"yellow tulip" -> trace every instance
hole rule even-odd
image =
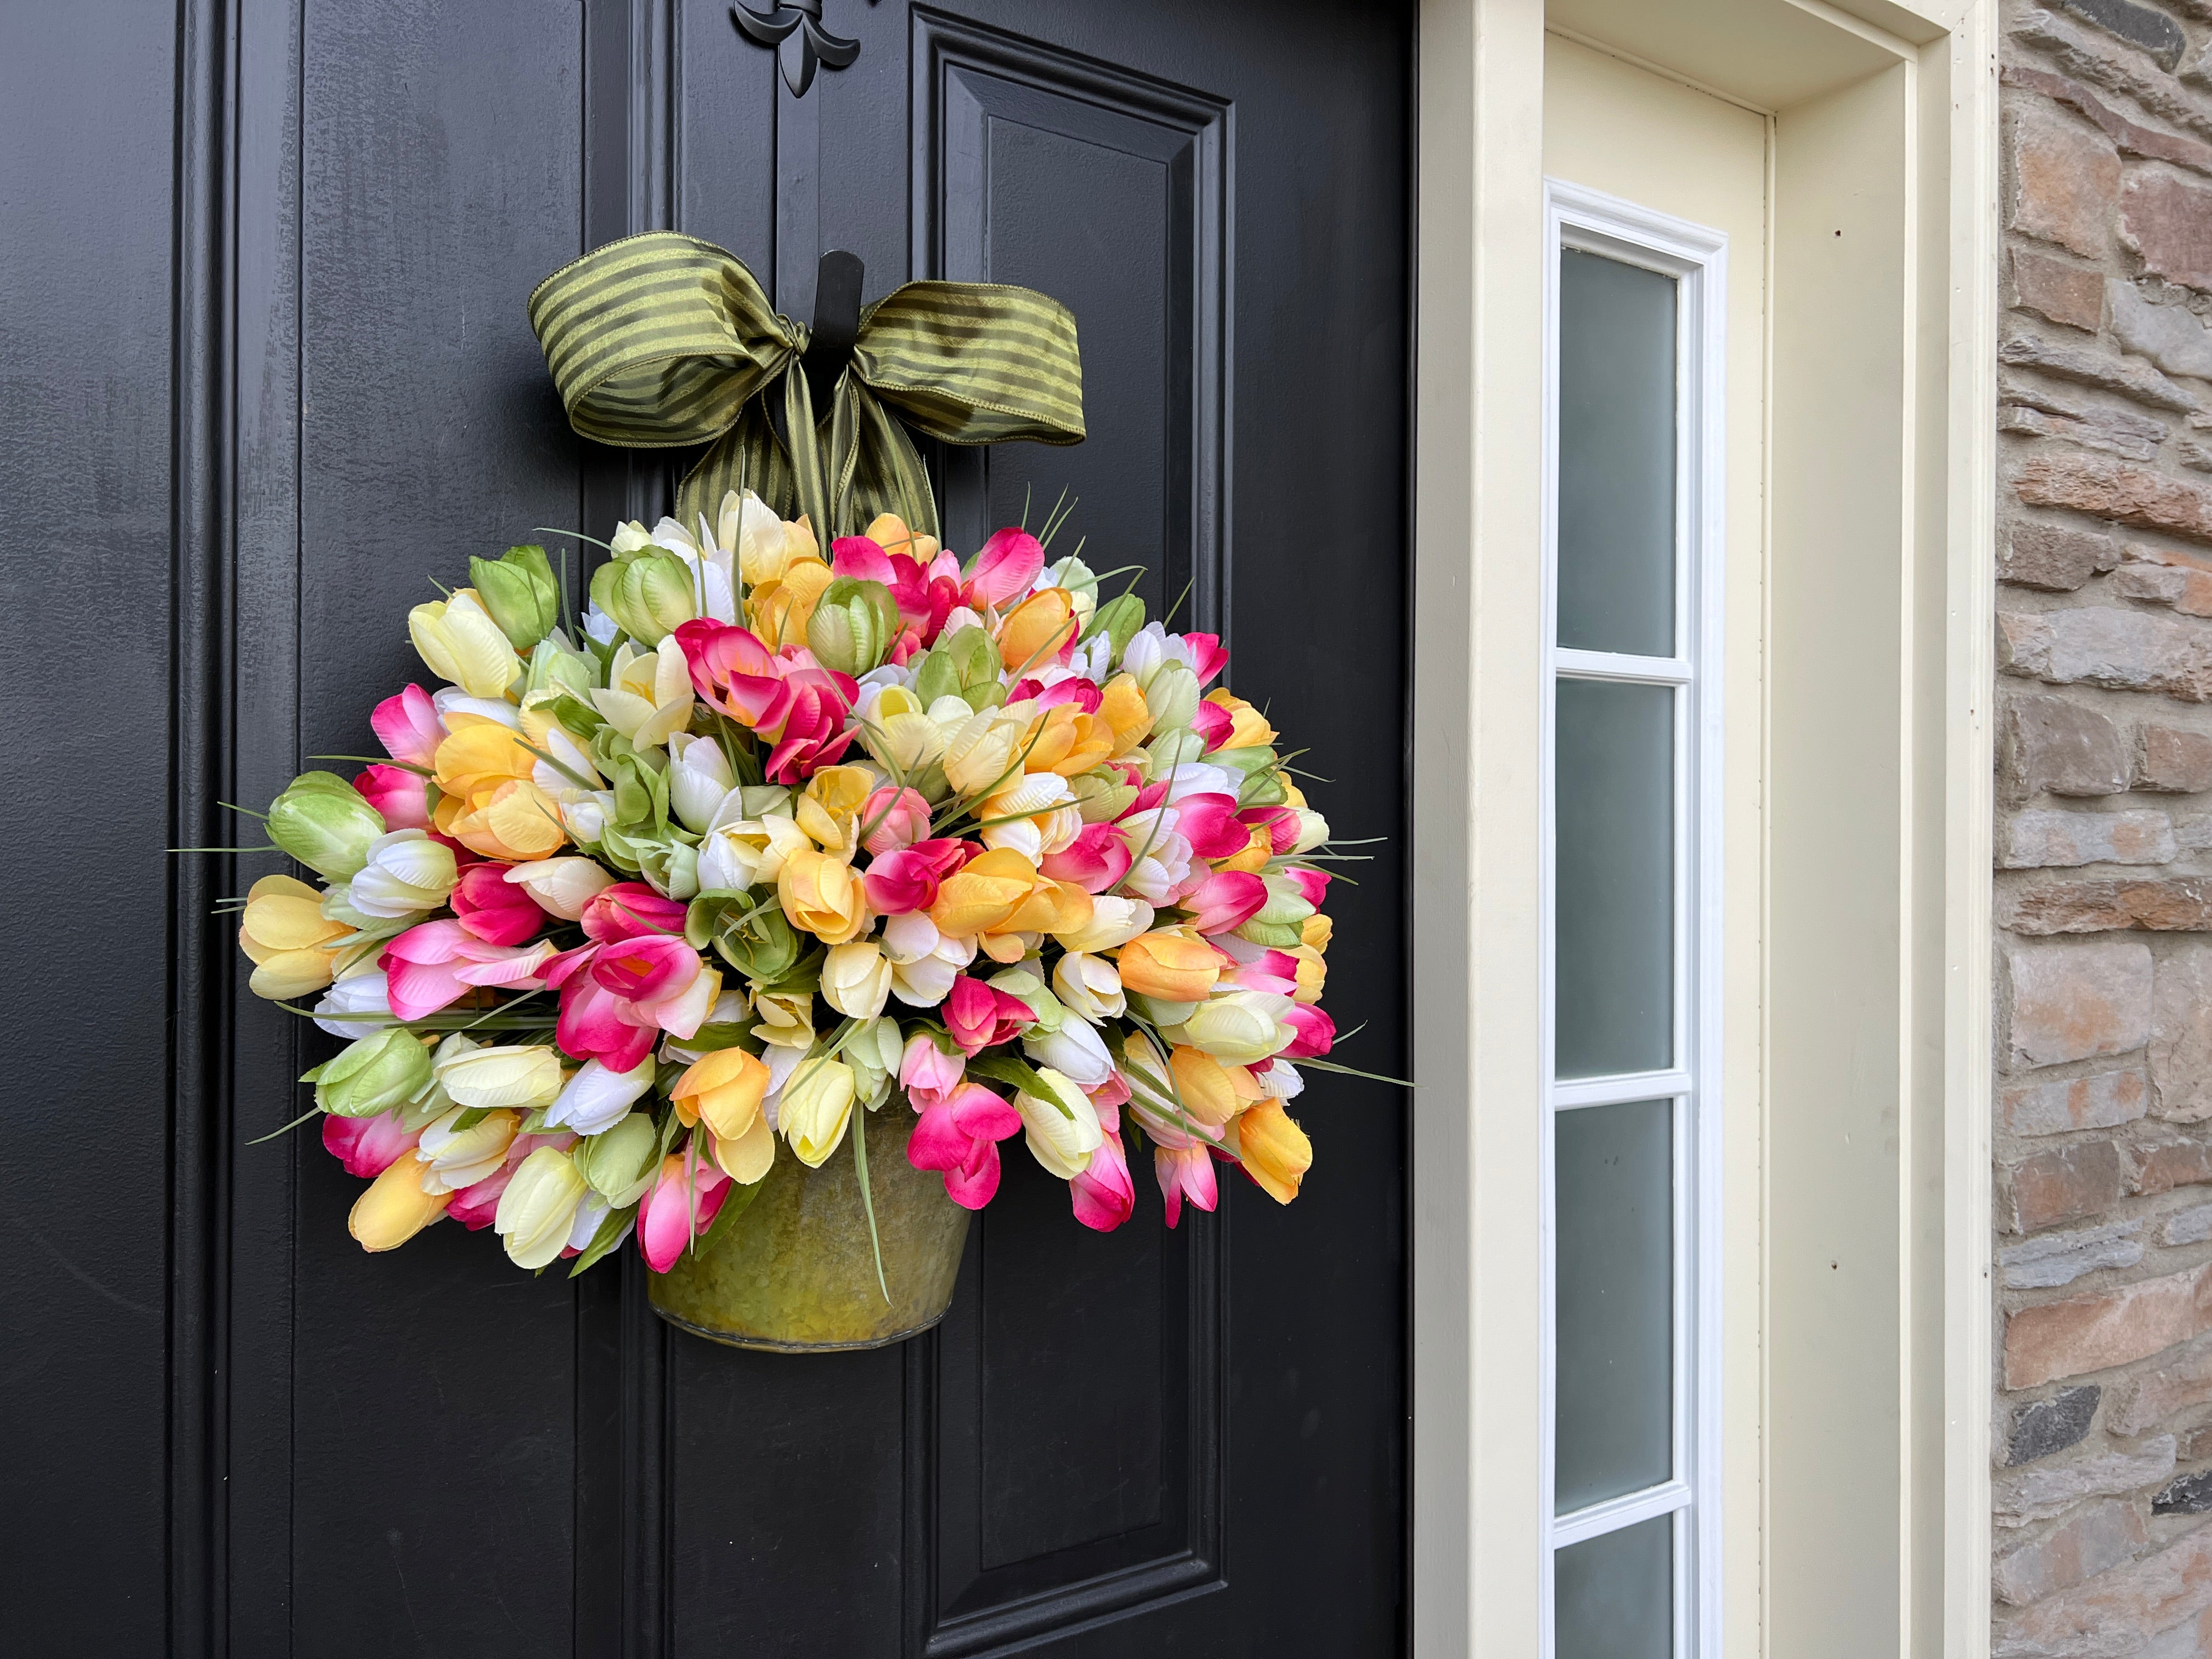
[[[509,1045],[471,1048],[439,1060],[435,1067],[437,1081],[462,1108],[532,1108],[550,1104],[560,1093],[563,1082],[558,1052],[545,1045]]]
[[[1237,1152],[1247,1172],[1279,1203],[1288,1204],[1297,1194],[1303,1176],[1312,1163],[1311,1143],[1300,1127],[1287,1115],[1279,1099],[1266,1098],[1253,1104],[1236,1118],[1234,1128]]]
[[[740,1185],[750,1186],[766,1176],[772,1168],[775,1154],[776,1138],[764,1115],[757,1115],[743,1135],[730,1139],[709,1130],[708,1136],[711,1156],[720,1170]]]
[[[1158,929],[1139,935],[1121,947],[1116,958],[1123,989],[1167,1002],[1196,1003],[1208,997],[1221,970],[1221,958],[1211,945],[1192,934]]]
[[[1218,689],[1208,694],[1206,700],[1229,711],[1232,720],[1230,732],[1218,747],[1231,748],[1273,746],[1278,734],[1258,709],[1226,690]]]
[[[414,1155],[425,1191],[450,1193],[472,1185],[498,1170],[521,1122],[520,1114],[512,1109],[492,1110],[465,1130],[456,1127],[465,1109],[457,1106],[425,1127]]]
[[[439,744],[433,758],[433,779],[444,796],[465,798],[494,789],[505,781],[532,777],[537,761],[524,746],[519,732],[495,720],[458,712],[448,718],[452,732]]]
[[[464,587],[446,600],[428,602],[414,607],[409,617],[410,638],[431,672],[475,697],[501,698],[521,672],[521,662],[507,637],[483,607],[475,590]]]
[[[591,700],[599,714],[622,734],[641,747],[665,744],[672,735],[686,728],[695,703],[687,660],[674,635],[667,634],[653,649],[641,651],[628,641],[617,647],[609,668],[609,686],[592,690]]]
[[[902,775],[909,777],[943,754],[946,733],[928,714],[916,694],[903,686],[887,687],[872,704],[861,732],[862,744],[880,763]]]
[[[337,951],[329,943],[354,931],[346,924],[325,919],[321,911],[321,896],[315,890],[289,876],[272,875],[261,878],[250,888],[240,931],[240,949],[256,965],[249,986],[255,994],[271,1000],[286,1000],[323,988],[331,982]]]
[[[1072,595],[1062,588],[1047,588],[1031,594],[1009,614],[1000,627],[997,642],[1010,678],[1018,679],[1023,674],[1055,659],[1059,651],[1075,638],[1079,630]]]
[[[568,842],[567,829],[558,805],[531,780],[514,779],[468,798],[449,796],[441,799],[433,818],[441,831],[481,854],[510,862],[522,862],[548,858]]]
[[[867,769],[853,765],[836,765],[817,771],[794,804],[794,819],[799,828],[827,851],[851,856],[857,846],[854,834],[876,780]]]
[[[1012,1103],[1024,1121],[1026,1144],[1039,1164],[1057,1178],[1069,1180],[1084,1172],[1103,1140],[1103,1131],[1092,1103],[1068,1077],[1052,1067],[1037,1067],[1037,1075],[1050,1092],[1049,1099],[1018,1089]]]
[[[1047,708],[1024,741],[1028,750],[1024,769],[1030,774],[1049,772],[1071,778],[1093,769],[1116,752],[1120,741],[1110,722],[1102,714],[1088,714],[1069,702]]]
[[[781,1048],[811,1048],[814,1037],[812,994],[803,990],[790,992],[757,992],[754,1000],[754,1010],[758,1022],[755,1032],[764,1042]]]
[[[1136,750],[1150,730],[1153,720],[1141,686],[1134,677],[1126,672],[1115,675],[1103,689],[1100,714],[1105,719],[1115,737],[1115,754],[1126,754]]]
[[[1247,846],[1227,858],[1214,862],[1216,872],[1238,872],[1257,873],[1264,872],[1273,855],[1271,830],[1266,824],[1254,825],[1249,835]]]
[[[748,587],[756,588],[781,580],[790,563],[799,560],[818,560],[818,544],[805,515],[794,522],[784,522],[749,489],[740,503],[734,503],[727,492],[718,520],[717,539],[723,548],[736,548],[741,575]]]
[[[1333,929],[1331,919],[1324,914],[1317,913],[1304,920],[1301,925],[1301,943],[1318,951],[1325,951],[1331,939]]]
[[[805,645],[806,626],[822,594],[835,577],[830,567],[817,557],[793,558],[787,562],[780,578],[758,586],[748,596],[747,606],[756,635],[773,650],[787,645]]]
[[[1303,943],[1287,952],[1297,960],[1297,987],[1293,1000],[1301,1004],[1313,1005],[1321,1000],[1326,983],[1327,966],[1324,956],[1320,950]]]
[[[709,1052],[690,1066],[676,1084],[670,1096],[680,1118],[687,1127],[703,1118],[718,1138],[735,1140],[744,1135],[762,1115],[761,1109],[771,1078],[769,1069],[762,1060],[742,1048],[733,1048]]]
[[[1001,848],[986,851],[942,882],[929,915],[941,934],[966,939],[1001,926],[1026,902],[1042,878],[1032,862],[1016,849]]]
[[[380,1252],[397,1248],[442,1217],[453,1194],[448,1191],[426,1192],[422,1185],[422,1165],[413,1158],[404,1155],[385,1170],[358,1198],[349,1216],[349,1231],[367,1252]]]
[[[842,1142],[849,1122],[856,1095],[856,1081],[851,1068],[839,1060],[803,1060],[781,1096],[778,1108],[778,1127],[800,1160],[810,1167],[820,1167]]]
[[[1055,936],[1064,949],[1071,952],[1099,953],[1116,949],[1151,929],[1155,915],[1153,906],[1140,899],[1110,894],[1094,896],[1090,917],[1078,928],[1058,930]]]
[[[615,881],[612,874],[595,860],[580,856],[569,856],[519,865],[507,872],[504,880],[520,886],[547,913],[570,921],[579,920],[587,902]]]
[[[786,917],[796,927],[831,945],[843,944],[860,933],[866,921],[866,898],[860,878],[844,860],[821,852],[803,849],[787,855],[777,877],[778,894]]]
[[[862,533],[890,554],[905,553],[926,567],[940,550],[937,538],[913,533],[903,520],[896,514],[886,513],[878,515]]]
[[[1169,1066],[1180,1103],[1192,1119],[1218,1127],[1245,1107],[1262,1097],[1261,1089],[1244,1066],[1224,1062],[1200,1050],[1179,1043],[1170,1051]]]

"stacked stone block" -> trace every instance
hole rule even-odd
[[[2002,59],[2006,246],[1997,417],[2000,429],[1996,1263],[2000,1326],[1994,1486],[1993,1648],[1999,1659],[2174,1659],[2212,1653],[2212,0],[2008,0]]]

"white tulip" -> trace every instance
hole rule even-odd
[[[1094,1152],[1103,1144],[1103,1133],[1091,1103],[1069,1078],[1051,1068],[1042,1068],[1039,1074],[1052,1093],[1053,1100],[1041,1099],[1025,1091],[1017,1091],[1013,1103],[1024,1122],[1026,1144],[1040,1164],[1057,1177],[1067,1181],[1086,1170]]]
[[[459,880],[453,851],[419,829],[404,829],[377,836],[369,845],[368,864],[350,879],[349,900],[353,908],[368,915],[388,919],[416,915],[441,904]]]
[[[545,1114],[544,1125],[547,1128],[566,1127],[582,1136],[597,1135],[623,1120],[632,1103],[653,1089],[657,1065],[649,1054],[637,1067],[627,1073],[612,1071],[597,1058],[589,1060],[570,1078]]]

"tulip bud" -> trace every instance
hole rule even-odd
[[[383,818],[352,786],[332,773],[314,770],[300,776],[271,803],[266,829],[272,842],[331,881],[348,881],[366,865],[372,843],[387,830]]]
[[[1004,702],[1005,690],[1000,680],[1004,665],[996,645],[981,628],[970,623],[940,639],[916,673],[912,690],[926,707],[945,696],[958,696],[978,712]]]
[[[668,745],[675,763],[667,770],[671,806],[679,820],[690,830],[703,832],[710,827],[724,799],[736,785],[730,764],[719,743],[713,738],[679,732],[670,737]]]
[[[854,1073],[857,1097],[864,1107],[872,1110],[888,1097],[890,1083],[899,1075],[903,1049],[896,1020],[878,1017],[854,1030],[840,1054]]]
[[[322,915],[320,894],[289,876],[270,875],[258,879],[250,890],[240,931],[240,948],[256,965],[250,986],[255,994],[272,1000],[285,1000],[325,988],[331,983],[337,951],[334,942],[349,933],[349,925]]]
[[[1168,1002],[1196,1002],[1206,998],[1221,972],[1222,957],[1210,945],[1188,934],[1161,931],[1141,933],[1121,946],[1116,958],[1123,989]]]
[[[977,795],[1006,781],[1018,769],[1029,722],[1026,714],[994,708],[978,712],[948,736],[943,762],[948,782],[963,795]]]
[[[726,901],[708,934],[714,949],[742,978],[758,985],[773,985],[790,971],[800,951],[798,934],[780,908],[763,908],[744,900]]]
[[[657,647],[661,639],[698,614],[696,584],[691,571],[673,554],[656,550],[603,566],[593,576],[591,586],[592,601],[635,641],[647,647]]]
[[[1133,592],[1127,592],[1098,605],[1091,618],[1085,637],[1103,634],[1109,641],[1109,661],[1119,663],[1134,635],[1145,625],[1144,604]]]
[[[546,1266],[567,1246],[579,1206],[589,1189],[583,1176],[568,1153],[551,1146],[541,1146],[524,1158],[499,1200],[494,1229],[505,1239],[507,1254],[517,1266],[532,1270]]]
[[[802,1060],[783,1091],[777,1109],[777,1127],[800,1160],[810,1167],[819,1168],[841,1143],[847,1130],[857,1091],[857,1080],[851,1068],[840,1060]]]
[[[1217,1059],[1241,1065],[1256,1064],[1267,1060],[1292,1042],[1297,1033],[1280,1018],[1290,1009],[1291,999],[1276,994],[1240,990],[1217,994],[1199,1003],[1175,1035],[1183,1042]]]
[[[1096,1089],[1107,1082],[1114,1069],[1111,1058],[1096,1029],[1079,1019],[1063,1019],[1055,1030],[1047,1030],[1042,1023],[1022,1038],[1024,1053],[1036,1063],[1066,1076],[1081,1090]]]
[[[419,1041],[402,1028],[391,1027],[355,1042],[338,1055],[302,1075],[301,1080],[315,1083],[317,1105],[326,1113],[346,1117],[371,1117],[403,1104],[426,1089],[431,1082],[431,1057]]]
[[[1113,962],[1101,956],[1071,951],[1062,956],[1054,971],[1054,987],[1059,1000],[1068,1010],[1093,1023],[1118,1018],[1125,1012],[1126,1003],[1118,970]]]
[[[396,1248],[443,1215],[452,1196],[447,1191],[427,1192],[422,1185],[422,1165],[414,1158],[404,1155],[385,1170],[355,1203],[349,1219],[349,1231],[367,1252],[380,1252]]]
[[[608,1129],[578,1144],[573,1156],[590,1186],[616,1208],[626,1208],[636,1202],[659,1171],[659,1134],[649,1114],[633,1111]]]
[[[537,693],[566,694],[588,704],[590,692],[595,686],[598,677],[590,659],[569,647],[564,635],[556,630],[538,642],[526,667],[523,693],[526,699]]]
[[[1113,822],[1123,815],[1134,802],[1138,792],[1135,787],[1121,782],[1116,775],[1102,770],[1079,775],[1067,781],[1079,815],[1086,825]]]
[[[561,1092],[563,1082],[556,1050],[544,1045],[508,1045],[481,1048],[440,1057],[434,1067],[438,1082],[461,1108],[529,1109],[550,1104]]]
[[[874,669],[897,635],[901,623],[898,608],[888,588],[878,581],[838,576],[823,591],[805,625],[807,645],[819,663],[833,671],[857,676]]]
[[[1066,590],[1073,603],[1076,615],[1083,630],[1087,633],[1097,609],[1097,577],[1078,556],[1072,555],[1048,567],[1045,574],[1046,584]]]
[[[1299,1126],[1287,1116],[1279,1099],[1271,1097],[1261,1101],[1237,1116],[1231,1128],[1231,1146],[1248,1174],[1278,1202],[1287,1204],[1297,1195],[1304,1173],[1311,1166],[1311,1143]]]
[[[570,855],[517,865],[505,872],[505,880],[520,886],[546,913],[570,921],[580,918],[586,905],[613,881],[612,876],[593,860]]]
[[[1093,1154],[1103,1143],[1103,1134],[1094,1105],[1070,1078],[1047,1066],[1037,1073],[1050,1092],[1050,1098],[1042,1098],[1025,1091],[1018,1091],[1012,1102],[1024,1125],[1026,1143],[1039,1164],[1058,1178],[1068,1180],[1087,1170]]]
[[[372,917],[389,919],[412,916],[444,902],[456,884],[458,873],[453,850],[419,829],[402,829],[380,836],[370,843],[367,861],[349,881],[349,901],[355,909]]]
[[[470,697],[500,700],[520,672],[520,662],[509,641],[484,609],[476,591],[463,587],[444,601],[432,601],[414,607],[408,617],[410,639],[430,671],[461,689]]]
[[[1188,727],[1200,697],[1196,676],[1183,664],[1171,660],[1164,662],[1146,687],[1145,694],[1147,710],[1152,715],[1153,731],[1164,732]]]
[[[681,902],[687,902],[699,892],[698,848],[674,839],[649,841],[633,837],[629,848],[641,875],[660,895]]]
[[[589,1060],[570,1077],[545,1115],[542,1124],[545,1129],[566,1128],[580,1136],[596,1136],[623,1119],[633,1103],[653,1087],[656,1067],[649,1056],[628,1073],[613,1070],[596,1058]]]
[[[878,944],[872,940],[854,942],[833,946],[827,954],[821,970],[821,994],[836,1012],[850,1018],[872,1020],[881,1013],[890,990],[891,967]]]
[[[557,622],[560,589],[544,547],[534,544],[513,546],[496,562],[472,556],[470,561],[471,580],[484,610],[518,652],[528,652],[552,629]]]

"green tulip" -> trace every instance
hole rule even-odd
[[[912,690],[926,708],[942,696],[959,696],[978,713],[1005,702],[1005,689],[999,679],[1004,666],[996,646],[981,627],[970,624],[940,640],[917,669]]]
[[[472,583],[485,610],[518,652],[529,652],[557,624],[560,588],[544,547],[533,544],[511,547],[497,562],[473,556],[470,560]]]
[[[591,586],[592,601],[627,635],[641,645],[655,647],[665,636],[698,614],[696,589],[693,574],[679,558],[664,550],[655,550],[605,565],[594,574]]]
[[[328,1114],[347,1117],[370,1117],[406,1103],[428,1087],[432,1080],[431,1057],[422,1043],[404,1029],[393,1027],[355,1042],[336,1057],[303,1075],[301,1080],[315,1083],[317,1105]]]
[[[333,882],[348,881],[367,865],[370,843],[387,830],[383,817],[345,780],[325,771],[312,771],[301,775],[271,804],[267,820],[269,837],[277,847]]]
[[[1171,660],[1161,666],[1145,691],[1146,707],[1153,717],[1152,731],[1167,732],[1189,726],[1200,699],[1200,690],[1195,674],[1183,664]]]
[[[757,908],[742,896],[728,902],[714,923],[710,934],[714,948],[741,977],[759,986],[779,983],[798,961],[801,940],[780,908],[771,907],[747,915]]]
[[[1139,790],[1120,781],[1118,775],[1102,771],[1083,774],[1067,781],[1080,816],[1085,823],[1111,823],[1121,817],[1133,803]]]
[[[635,1202],[657,1174],[659,1165],[659,1137],[649,1114],[634,1111],[600,1134],[586,1139],[574,1149],[574,1158],[591,1188],[618,1210]]]
[[[538,643],[526,666],[523,690],[525,695],[545,691],[567,694],[569,698],[588,705],[590,691],[597,685],[598,674],[592,659],[570,646],[564,634],[556,629]]]
[[[657,891],[675,901],[688,901],[698,893],[697,847],[672,839],[648,841],[641,838],[634,841],[630,848],[642,876]]]
[[[1097,606],[1085,633],[1085,639],[1103,633],[1110,641],[1110,661],[1118,665],[1131,639],[1145,626],[1145,608],[1143,601],[1131,592]]]
[[[897,638],[901,624],[898,608],[888,588],[879,582],[846,576],[834,579],[821,594],[805,627],[808,648],[825,668],[854,676],[866,673],[878,664]]]

